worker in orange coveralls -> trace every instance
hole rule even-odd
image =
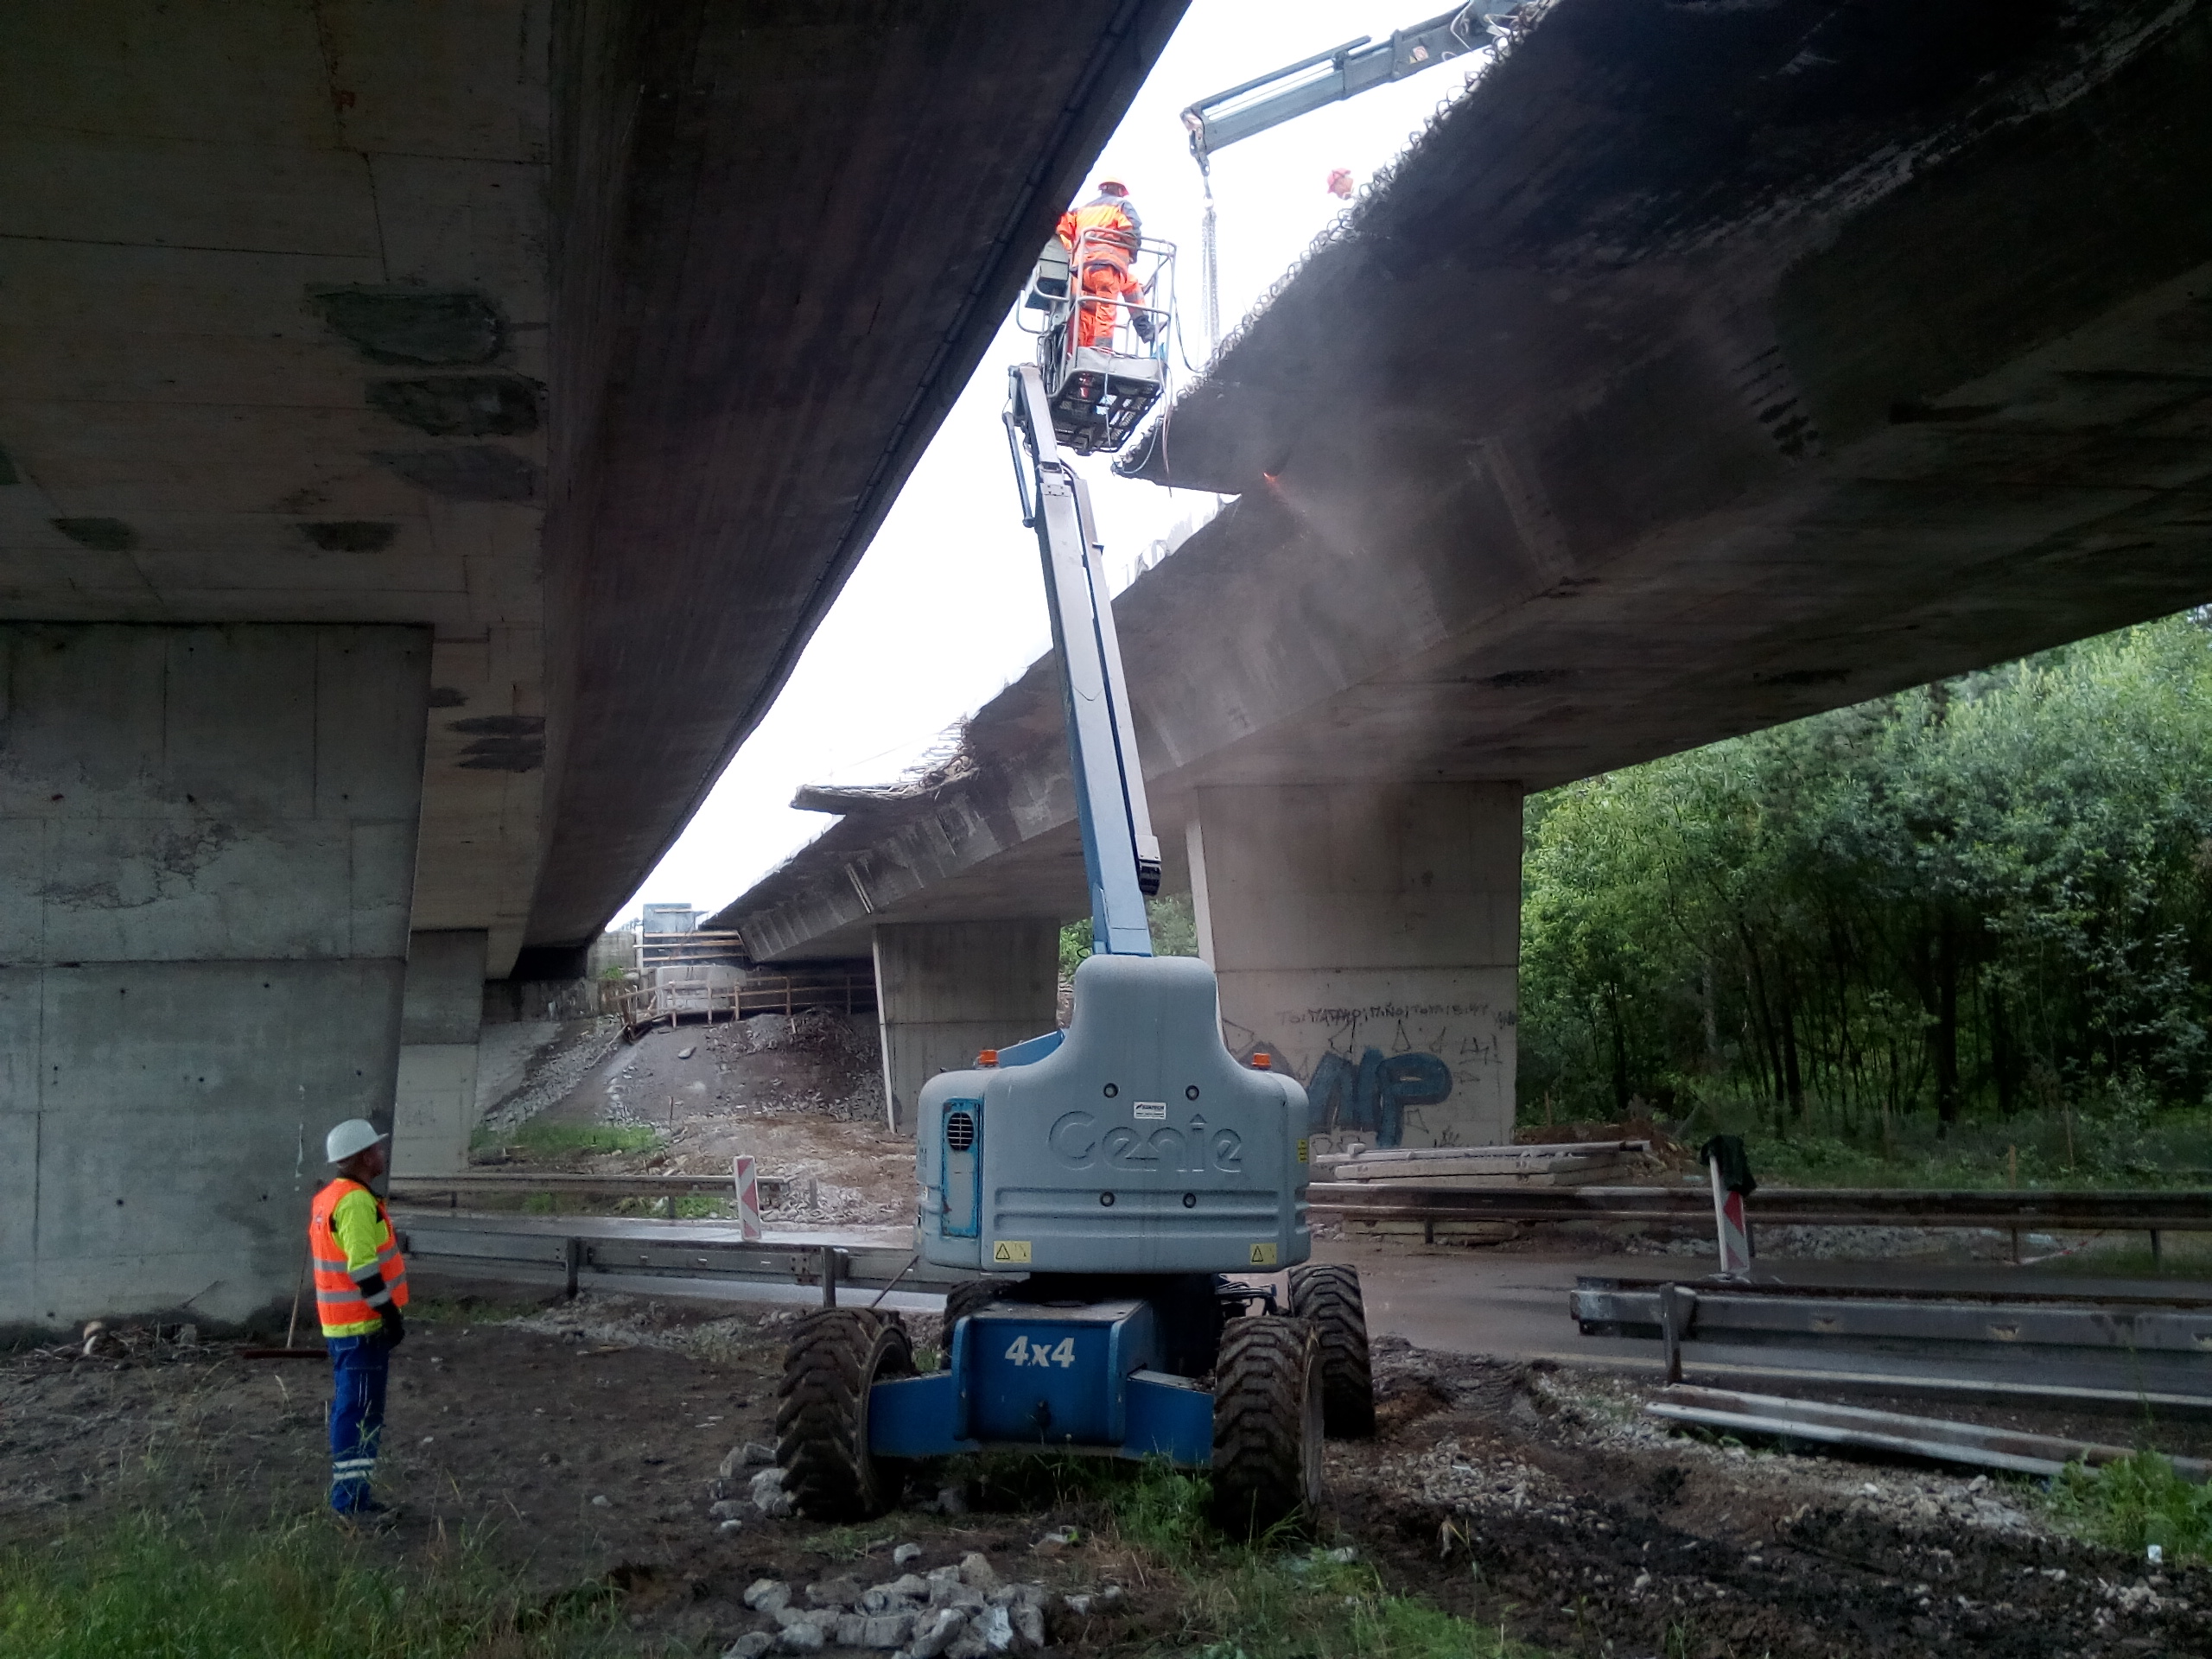
[[[1081,250],[1081,268],[1076,274],[1076,287],[1082,298],[1077,307],[1076,346],[1111,350],[1116,303],[1141,303],[1144,291],[1131,274],[1141,232],[1141,220],[1122,181],[1109,177],[1099,180],[1095,199],[1063,214],[1057,229],[1059,238],[1074,257],[1078,239],[1090,233]],[[1132,309],[1131,315],[1138,334],[1148,343],[1154,336],[1154,319],[1146,310]]]

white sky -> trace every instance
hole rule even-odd
[[[683,834],[616,920],[634,917],[641,901],[690,903],[709,910],[727,903],[835,821],[787,805],[802,784],[891,782],[1050,648],[1037,543],[1021,524],[1000,414],[1007,365],[1032,358],[1034,341],[1007,321],[921,461],[772,708]],[[1195,0],[1090,175],[1126,179],[1147,234],[1176,243],[1184,338],[1192,365],[1204,365],[1199,254],[1203,196],[1179,112],[1192,101],[1366,33],[1380,40],[1441,10],[1443,1],[1318,0]],[[1463,84],[1472,59],[1456,60],[1306,115],[1219,152],[1213,160],[1223,327],[1230,329],[1344,206],[1325,190],[1329,171],[1344,166],[1362,187]],[[1084,462],[1118,587],[1154,541],[1211,512],[1214,498],[1115,478],[1102,456]],[[1177,362],[1177,389],[1192,378]]]

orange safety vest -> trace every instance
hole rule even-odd
[[[1136,252],[1141,234],[1141,222],[1127,199],[1103,195],[1063,214],[1057,226],[1058,236],[1072,253],[1084,232],[1093,233],[1082,251],[1085,262],[1108,264],[1126,272]]]
[[[319,1317],[326,1336],[353,1334],[346,1327],[380,1324],[380,1312],[365,1300],[352,1276],[347,1254],[334,1229],[334,1213],[339,1202],[352,1191],[371,1192],[365,1185],[343,1177],[333,1180],[317,1193],[311,1206],[308,1238]],[[372,1194],[379,1226],[376,1263],[394,1307],[404,1307],[410,1300],[404,1266],[385,1206]]]

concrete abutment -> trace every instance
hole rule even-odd
[[[0,624],[0,1328],[54,1328],[92,1317],[181,1313],[218,1325],[289,1300],[300,1272],[307,1202],[324,1177],[321,1138],[331,1123],[357,1115],[388,1122],[395,1090],[423,764],[430,633],[416,626],[270,625],[206,626]]]
[[[484,976],[488,937],[486,930],[418,931],[410,937],[393,1121],[391,1168],[396,1177],[456,1173],[467,1166],[469,1141],[477,1121],[480,1035],[485,1000]]]
[[[940,1071],[971,1065],[981,1049],[1001,1047],[1053,1030],[1057,1014],[1059,928],[1046,920],[883,925],[874,929],[874,949],[887,1116],[892,1128],[911,1133],[921,1086]]]
[[[1262,1050],[1306,1084],[1322,1143],[1417,1146],[1501,1143],[1512,1138],[1522,792],[1514,784],[1380,784],[1360,782],[1199,788],[1186,831],[1200,953],[1217,973],[1225,1036],[1240,1057]]]

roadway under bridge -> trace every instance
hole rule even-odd
[[[762,715],[1014,298],[1033,258],[1181,14],[1181,0],[1122,0],[1077,9],[929,0],[809,5],[614,0],[243,0],[156,7],[121,0],[34,0],[9,8],[0,89],[0,1328],[186,1306],[219,1323],[289,1294],[327,1125],[399,1111],[401,1156],[466,1141],[485,981],[569,976]]]
[[[1555,0],[1243,327],[1123,467],[1138,477],[1236,500],[1116,603],[1142,754],[1174,887],[1192,890],[1232,1048],[1269,1051],[1306,1079],[1329,1133],[1389,1144],[1503,1140],[1511,1124],[1522,794],[2017,656],[2212,600],[2212,6],[2192,3],[1967,3]],[[764,962],[875,953],[893,1109],[908,1109],[927,1075],[1052,1021],[1053,927],[1085,908],[1056,674],[1048,658],[978,714],[957,760],[929,782],[820,802],[845,814],[821,838],[718,915]]]

